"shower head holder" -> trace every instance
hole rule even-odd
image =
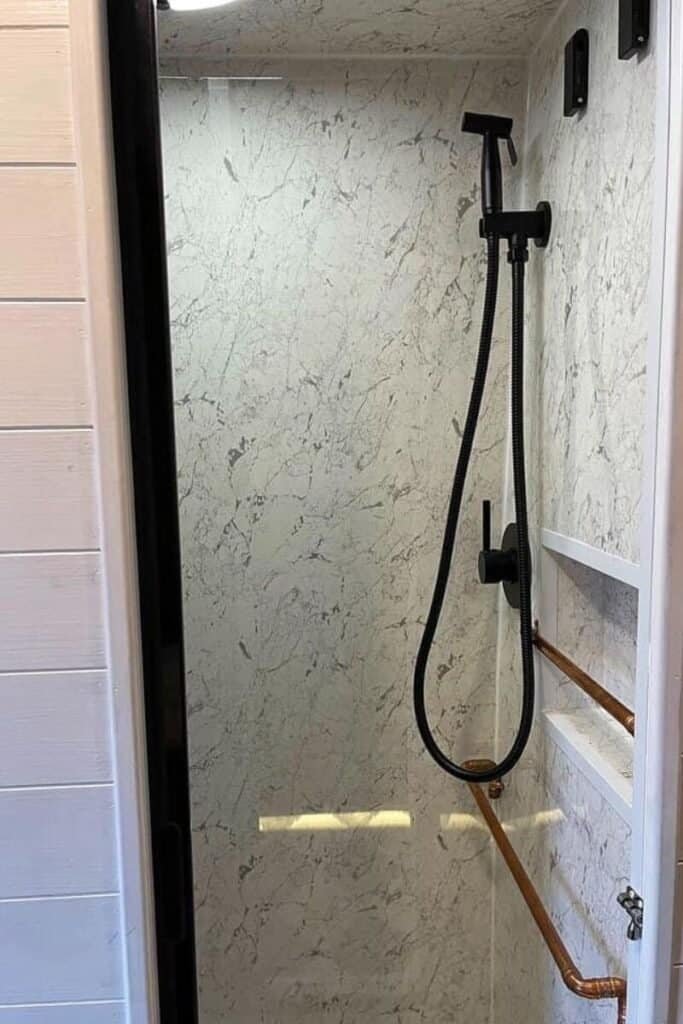
[[[529,240],[533,239],[537,247],[545,248],[549,241],[552,224],[552,213],[550,204],[546,202],[540,202],[534,211],[503,211],[484,214],[480,221],[480,236],[484,238],[492,236],[507,238],[511,246],[517,246],[525,248]]]

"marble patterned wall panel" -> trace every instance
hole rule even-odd
[[[636,649],[638,617],[638,592],[629,586],[562,557],[555,558],[558,572],[557,603],[558,615],[556,641],[559,647],[631,709],[635,706]]]
[[[568,562],[543,577],[538,531],[545,526],[637,562],[641,482],[654,98],[654,56],[627,63],[617,61],[617,10],[614,4],[569,0],[531,58],[527,140],[523,163],[527,206],[545,198],[553,203],[554,222],[552,243],[543,254],[532,253],[529,266],[527,359],[530,517],[535,544],[535,607],[538,612],[547,604],[545,586],[555,587],[557,636],[576,660],[604,680],[625,703],[632,703],[637,605],[634,593]],[[630,836],[624,822],[543,731],[539,714],[523,761],[511,776],[497,811],[514,833],[514,843],[582,972],[599,974],[625,970],[625,920],[613,899],[628,877]],[[495,864],[494,1017],[499,1024],[518,1019],[546,1023],[614,1024],[615,1004],[582,1002],[565,990],[504,865]],[[499,755],[507,746],[519,718],[520,675],[517,614],[502,606],[499,637],[498,724]],[[591,40],[591,91],[588,110],[579,120],[562,118],[563,47],[578,27],[588,27]],[[559,685],[552,696],[565,711],[582,703],[572,684]],[[539,687],[539,711],[549,693]]]
[[[192,57],[222,59],[235,55],[283,55],[392,54],[399,58],[407,54],[478,55],[525,56],[562,0],[260,0],[196,12],[190,17],[180,12],[161,12],[159,21],[162,57]]]
[[[496,807],[514,846],[577,965],[585,975],[622,974],[626,971],[625,919],[615,900],[629,878],[630,832],[622,819],[544,730],[540,714],[547,688],[539,686],[537,719],[524,758],[507,779],[506,790]],[[495,886],[493,961],[494,1021],[523,1020],[531,1024],[614,1024],[616,1014],[614,1001],[591,1003],[577,998],[565,988],[506,865],[497,857],[494,870]],[[518,649],[518,614],[505,608],[501,612],[499,670],[499,756],[508,745],[519,718],[520,672]],[[565,709],[581,705],[581,697],[570,684],[564,693],[556,693],[557,706]],[[543,669],[537,657],[537,679]]]
[[[484,1024],[489,1018],[491,863],[489,839],[472,812],[467,791],[441,774],[422,749],[413,721],[410,677],[434,577],[445,511],[475,360],[484,270],[478,227],[479,141],[458,132],[464,107],[521,115],[525,90],[523,65],[504,62],[295,62],[278,67],[230,62],[230,80],[164,82],[162,102],[189,699],[189,723],[202,1024],[379,1021]],[[506,431],[508,304],[505,288],[483,421],[464,509],[460,551],[432,664],[430,711],[443,743],[458,757],[490,754],[494,728],[496,595],[476,582],[481,499],[501,494]],[[379,819],[329,818],[363,812],[389,812]]]
[[[627,954],[626,919],[615,898],[628,882],[630,834],[628,826],[550,739],[536,734],[537,767],[513,774],[497,808],[513,843],[569,951],[584,976],[626,975]],[[500,1024],[520,1020],[534,1024],[615,1024],[617,1007],[614,1000],[591,1002],[578,998],[566,988],[505,864],[499,858],[496,867],[494,990],[494,1020]]]
[[[545,198],[553,204],[554,222],[551,245],[533,277],[538,311],[535,343],[542,347],[540,476],[542,480],[542,526],[637,562],[639,546],[652,191],[655,64],[652,55],[626,62],[617,60],[618,5],[598,0],[570,0],[531,58],[526,170],[528,199]],[[575,118],[562,117],[564,45],[579,26],[590,32],[590,90],[587,110]]]

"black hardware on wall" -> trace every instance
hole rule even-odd
[[[589,80],[589,35],[587,29],[579,29],[571,38],[565,48],[564,114],[567,118],[586,108],[588,102]]]
[[[110,76],[132,455],[141,625],[159,991],[161,1024],[198,1024],[195,949],[180,554],[169,316],[158,91],[155,0],[107,0]]]
[[[649,42],[650,32],[650,0],[619,0],[619,36],[618,51],[619,59],[626,60],[645,48]]]

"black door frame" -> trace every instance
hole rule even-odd
[[[108,38],[116,184],[119,226],[140,601],[156,932],[161,1024],[198,1024],[190,808],[182,608],[182,587],[173,402],[173,393],[158,87],[155,0],[107,0]]]

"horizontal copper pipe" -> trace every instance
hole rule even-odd
[[[534,634],[534,643],[540,652],[597,703],[633,736],[635,729],[635,714],[569,658],[542,636],[536,627]]]
[[[584,978],[574,963],[529,877],[510,842],[481,786],[475,783],[468,783],[471,792],[513,877],[560,972],[563,981],[570,991],[583,999],[596,1000],[612,998],[617,1000],[617,1024],[626,1024],[627,984],[625,979],[617,977]],[[492,761],[470,761],[464,766],[473,770],[484,770],[491,767]]]

